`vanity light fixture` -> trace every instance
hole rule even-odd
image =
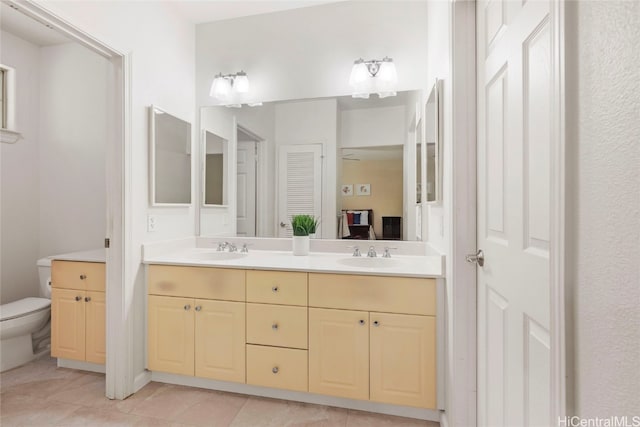
[[[215,76],[210,91],[210,96],[220,101],[224,106],[231,107],[240,108],[243,103],[247,103],[247,97],[250,87],[247,75],[243,70],[236,73],[224,75],[221,73]],[[254,106],[262,103],[252,102],[247,105]]]
[[[381,60],[374,59],[365,61],[361,58],[355,61],[350,76],[349,83],[353,90],[352,97],[359,98],[368,99],[371,93],[377,93],[380,98],[383,98],[396,95],[397,77],[396,68],[392,58],[385,57]]]

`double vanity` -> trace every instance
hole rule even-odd
[[[440,311],[442,260],[440,256],[394,255],[390,258],[353,257],[350,253],[318,252],[299,258],[287,250],[251,250],[247,253],[217,251],[214,246],[173,248],[155,244],[145,248],[144,262],[147,266],[147,366],[154,380],[319,403],[373,410],[380,404],[435,410],[439,408],[438,391],[438,330],[443,320]],[[362,401],[375,405],[362,407]]]

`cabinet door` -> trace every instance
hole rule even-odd
[[[51,331],[51,355],[54,357],[84,361],[85,357],[85,305],[84,298],[86,295],[84,291],[77,290],[59,289],[53,288],[52,293],[51,308],[52,308]]]
[[[106,322],[105,297],[105,292],[88,291],[84,300],[86,308],[86,361],[100,364],[104,364],[106,359],[106,341],[105,326]]]
[[[194,375],[194,299],[149,295],[148,302],[148,369],[152,370],[185,375]]]
[[[204,300],[195,300],[195,376],[200,377],[245,383],[245,303],[235,302]]]
[[[373,401],[427,408],[436,408],[436,321],[434,316],[425,316],[370,313],[371,364],[370,368],[371,384],[370,396]]]
[[[369,312],[364,312],[309,308],[309,392],[365,400],[369,398]]]

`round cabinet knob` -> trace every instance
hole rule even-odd
[[[272,372],[273,374],[277,374],[279,372],[279,368],[277,366],[272,368]]]
[[[85,297],[85,302],[90,302],[91,301],[91,297]]]
[[[273,286],[272,289],[273,292],[276,293],[279,291],[279,287],[277,286]]]
[[[360,325],[364,325],[365,324],[365,320],[361,319],[360,318],[359,323]]]
[[[84,280],[88,277],[84,274],[82,274],[78,277],[80,277],[80,280]]]
[[[373,324],[376,328],[377,327],[379,326],[379,320],[378,322],[377,320],[373,322]]]
[[[190,310],[191,306],[188,304],[184,306],[184,310],[186,311]]]
[[[75,301],[81,301],[82,299],[82,297],[80,296],[76,296],[75,299]]]
[[[202,307],[200,306],[196,306],[195,309],[195,311],[201,311]]]
[[[278,330],[279,327],[277,323],[273,323],[275,324],[272,324],[272,329],[274,330]]]

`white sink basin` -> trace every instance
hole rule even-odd
[[[366,257],[352,257],[348,258],[344,258],[337,261],[338,263],[346,266],[364,268],[389,268],[398,267],[402,265],[402,261],[396,259],[379,257],[374,258]]]
[[[210,260],[210,261],[231,260],[238,259],[246,257],[247,255],[246,253],[232,252],[226,252],[211,250],[207,250],[203,251],[196,251],[185,254],[184,258],[188,259],[205,261]]]

